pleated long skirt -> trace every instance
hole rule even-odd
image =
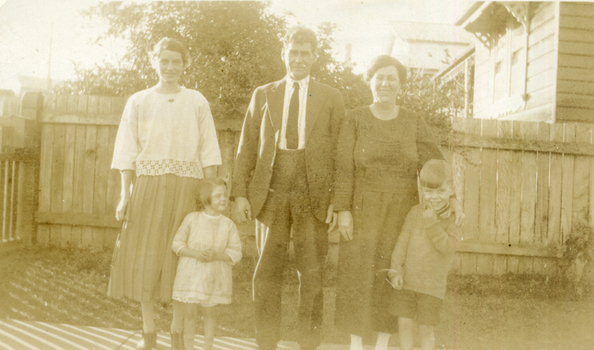
[[[124,222],[121,233],[117,240],[113,255],[109,285],[107,295],[115,298],[126,297],[142,302],[159,299],[166,302],[171,300],[172,289],[177,263],[177,257],[171,249],[172,241],[177,230],[186,215],[195,210],[199,183],[199,179],[178,176],[171,174],[153,176],[138,176],[134,185],[127,211],[128,220]]]

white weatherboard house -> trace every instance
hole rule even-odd
[[[464,59],[473,59],[475,63],[473,109],[475,118],[491,119],[554,122],[569,121],[594,122],[594,2],[509,2],[487,1],[472,3],[459,19],[456,24],[475,36],[475,54]],[[454,64],[447,69],[455,69]]]

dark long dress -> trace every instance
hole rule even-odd
[[[335,182],[333,200],[334,210],[350,210],[354,220],[354,239],[350,241],[341,240],[339,250],[335,323],[337,327],[349,333],[369,337],[372,331],[394,333],[397,328],[397,320],[388,313],[389,297],[392,288],[386,279],[388,273],[380,270],[389,269],[391,254],[408,211],[418,202],[417,172],[427,160],[443,157],[431,133],[422,118],[410,111],[401,108],[397,118],[390,120],[380,120],[373,115],[369,107],[362,107],[351,111],[347,116],[341,128],[337,151]]]

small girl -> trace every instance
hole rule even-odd
[[[171,326],[171,335],[172,349],[194,349],[197,308],[201,305],[204,325],[205,349],[210,350],[213,346],[216,317],[216,304],[231,304],[232,286],[232,266],[242,258],[242,248],[237,229],[233,221],[221,214],[228,204],[228,192],[225,180],[218,178],[203,180],[200,190],[199,197],[205,208],[203,212],[193,212],[187,215],[174,237],[172,248],[175,253],[180,256],[173,288],[173,318]]]

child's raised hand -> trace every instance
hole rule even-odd
[[[423,213],[423,216],[426,218],[436,218],[436,214],[435,209],[431,206],[429,205],[425,205],[425,209]]]

